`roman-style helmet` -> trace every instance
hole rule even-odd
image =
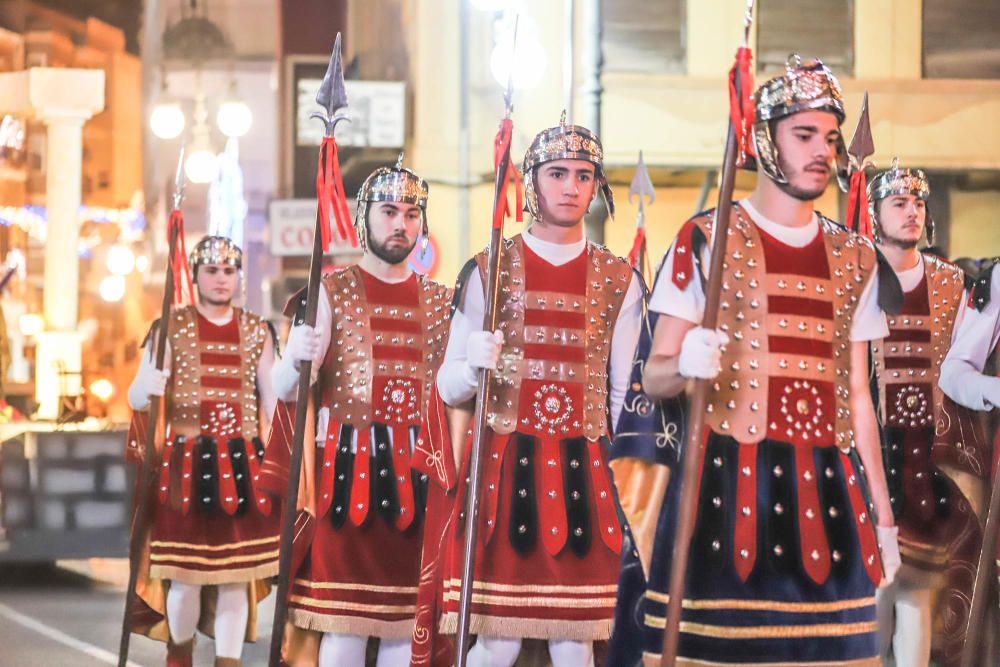
[[[242,262],[243,254],[241,249],[228,237],[216,235],[210,235],[202,238],[190,253],[189,262],[192,273],[196,276],[199,266],[207,264],[220,264],[233,266],[238,269],[242,268]]]
[[[868,202],[870,215],[873,221],[878,222],[877,212],[879,201],[894,195],[913,195],[927,203],[930,198],[930,187],[925,173],[921,169],[899,168],[898,157],[893,159],[889,169],[879,173],[871,180],[868,186]],[[934,222],[928,211],[925,225],[928,244],[932,246],[934,235]]]
[[[803,63],[797,54],[791,54],[787,60],[785,74],[772,78],[759,87],[755,95],[756,111],[753,131],[758,160],[766,174],[777,183],[788,183],[780,167],[778,151],[772,132],[772,122],[806,110],[821,110],[833,113],[841,125],[845,118],[842,89],[835,75],[818,59]],[[837,176],[841,189],[846,192],[848,185],[848,157],[842,137],[838,140],[837,157]]]
[[[537,219],[539,215],[537,194],[534,185],[535,168],[548,162],[563,159],[583,160],[592,163],[595,167],[595,175],[603,195],[610,217],[614,217],[614,203],[613,194],[603,169],[603,151],[601,143],[596,134],[583,126],[566,124],[566,111],[562,112],[559,125],[543,130],[537,134],[526,153],[522,166],[526,206],[530,214]]]
[[[357,194],[357,209],[355,219],[355,229],[362,250],[367,250],[367,216],[369,207],[372,202],[393,201],[417,206],[421,209],[422,221],[422,234],[425,244],[428,237],[428,230],[426,210],[429,189],[427,182],[409,169],[402,166],[404,156],[401,152],[395,165],[391,167],[379,167],[366,178]]]

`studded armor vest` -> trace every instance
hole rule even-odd
[[[332,337],[319,379],[320,406],[329,410],[318,493],[317,516],[323,519],[329,512],[334,525],[339,527],[348,516],[355,525],[361,525],[367,518],[374,497],[375,509],[400,531],[409,527],[424,504],[419,496],[423,488],[410,473],[410,436],[421,422],[435,374],[444,353],[449,321],[451,290],[420,275],[398,284],[385,283],[354,266],[323,277],[332,311]]]
[[[964,279],[961,269],[936,257],[924,255],[924,277],[916,288],[905,295],[902,311],[897,315],[888,317],[890,335],[883,341],[872,346],[873,357],[878,379],[880,418],[883,425],[902,427],[932,427],[937,422],[943,401],[943,394],[938,385],[940,367],[948,350],[954,322],[962,299]]]
[[[172,311],[167,328],[171,349],[171,387],[167,390],[170,434],[191,437],[206,435],[224,439],[240,437],[249,440],[258,435],[258,398],[256,388],[257,368],[269,331],[259,316],[236,307],[232,321],[218,327],[200,315],[194,306],[186,306]]]
[[[850,330],[861,294],[877,263],[873,245],[826,218],[820,218],[820,234],[804,248],[791,248],[756,227],[739,205],[734,205],[728,237],[718,325],[731,338],[722,356],[722,370],[710,389],[707,423],[713,431],[750,444],[771,438],[795,444],[836,445],[847,450],[854,444],[849,404]],[[693,272],[689,262],[675,262],[673,280],[680,285],[691,279]],[[689,242],[692,233],[681,231],[676,252],[689,258],[694,251]],[[700,228],[707,239],[711,237],[712,219],[703,215],[687,223]]]
[[[500,280],[502,287],[498,326],[505,336],[498,371],[493,374],[488,415],[489,425],[497,434],[509,434],[515,431],[564,438],[582,435],[591,441],[608,434],[608,370],[612,336],[619,312],[632,278],[631,267],[603,247],[590,243],[579,257],[555,269],[535,255],[519,235],[504,242]],[[484,286],[486,282],[486,253],[481,253],[476,258]],[[543,262],[545,270],[525,272],[525,260]]]

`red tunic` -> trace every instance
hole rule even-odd
[[[173,312],[169,325],[172,375],[167,394],[168,437],[162,452],[150,544],[150,577],[196,584],[220,584],[260,580],[278,573],[279,530],[277,513],[271,513],[270,500],[256,487],[262,447],[257,428],[256,368],[269,332],[258,317],[237,308],[231,321],[223,325],[213,324],[190,306]]]
[[[414,275],[402,283],[388,284],[353,266],[325,279],[333,314],[333,336],[320,373],[318,385],[320,420],[326,420],[326,439],[315,448],[315,530],[289,592],[289,620],[302,629],[399,639],[410,637],[414,625],[422,539],[422,518],[426,478],[410,469],[410,456],[426,399],[426,392],[443,350],[450,291],[437,284]]]
[[[471,612],[471,632],[490,636],[547,639],[602,640],[611,636],[621,541],[608,464],[607,377],[611,335],[633,273],[624,262],[593,244],[577,258],[559,267],[549,263],[515,238],[504,250],[508,281],[500,320],[506,343],[500,361],[505,368],[490,398],[501,407],[492,409],[480,516],[483,521],[477,553]],[[455,633],[460,585],[464,536],[464,478],[462,474],[449,533],[444,543],[442,632]]]

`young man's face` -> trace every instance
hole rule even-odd
[[[774,127],[774,140],[778,151],[779,165],[788,183],[779,185],[786,193],[802,201],[813,201],[823,194],[835,167],[839,142],[841,135],[837,117],[832,112],[809,110],[797,113],[777,121]]]
[[[367,241],[368,251],[388,263],[393,265],[405,262],[416,244],[422,225],[422,215],[420,207],[406,203],[388,201],[384,202],[374,202],[369,206],[367,221]]]
[[[926,202],[913,194],[901,194],[888,197],[880,201],[877,208],[877,221],[881,243],[905,249],[910,249],[916,247],[922,237],[926,222]]]
[[[571,227],[579,223],[583,219],[596,192],[595,166],[588,161],[571,159],[562,159],[545,163],[536,168],[535,181],[535,188],[541,220],[545,223],[563,227]]]
[[[238,268],[228,264],[203,264],[198,267],[196,273],[196,282],[198,290],[198,297],[201,303],[216,306],[227,306],[231,304],[238,282]]]

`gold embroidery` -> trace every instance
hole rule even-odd
[[[877,658],[862,658],[853,660],[839,661],[799,662],[779,662],[753,663],[754,667],[882,667],[881,659]],[[678,656],[676,660],[676,667],[746,667],[747,663],[719,662],[688,658]],[[657,653],[643,652],[644,664],[659,665],[661,654]]]
[[[194,544],[182,542],[152,541],[150,544],[151,548],[166,548],[185,549],[214,551],[231,550],[246,547],[263,545],[272,543],[276,543],[280,540],[280,536],[275,536],[221,545]]]
[[[560,585],[517,585],[499,584],[479,581],[475,581],[473,585],[475,590],[487,590],[514,593],[549,593],[582,594],[605,593],[616,593],[618,588],[617,584],[605,585],[566,586]],[[461,589],[461,579],[453,578],[444,582],[445,589]]]
[[[877,632],[877,622],[866,622],[835,624],[836,623],[809,625],[731,627],[681,621],[680,631],[684,633],[716,638],[737,639],[788,638],[844,636]]]
[[[181,563],[195,563],[209,565],[224,565],[232,563],[237,563],[253,561],[259,561],[272,558],[276,559],[279,555],[278,549],[268,552],[215,559],[196,556],[184,556],[169,554],[150,554],[150,561],[180,562]]]
[[[528,607],[586,608],[614,608],[616,601],[616,597],[610,597],[586,599],[562,598],[558,599],[544,598],[518,598],[479,594],[473,594],[472,599],[473,603],[503,606]],[[445,601],[459,601],[461,592],[455,591],[445,593],[444,597]]]
[[[377,605],[331,600],[324,600],[296,595],[290,595],[288,600],[299,604],[327,609],[340,609],[346,611],[382,613],[416,614],[416,605]]]
[[[763,600],[711,599],[685,599],[682,605],[684,609],[710,610],[735,609],[753,611],[768,611],[798,613],[813,613],[834,612],[861,608],[875,605],[875,597],[825,602],[804,603]],[[669,604],[669,595],[654,591],[646,591],[646,597],[651,600],[663,604]]]
[[[303,579],[295,579],[294,585],[313,589],[356,590],[370,592],[416,594],[418,590],[417,586],[409,587],[387,586],[332,582],[314,582]]]

